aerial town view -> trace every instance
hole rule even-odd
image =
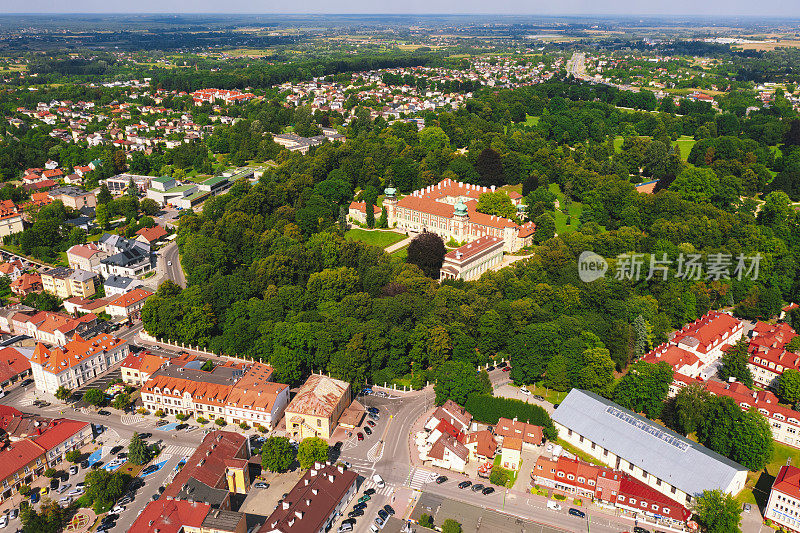
[[[0,1],[0,533],[800,533],[800,0],[649,0],[410,1],[406,3],[236,0]]]

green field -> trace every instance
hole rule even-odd
[[[396,257],[402,260],[402,261],[406,261],[407,257],[408,247],[406,246],[392,253],[392,257]]]
[[[621,148],[624,141],[624,137],[620,135],[619,135],[614,138],[613,144],[614,150],[617,153],[621,152]]]
[[[556,227],[556,231],[559,235],[565,233],[577,230],[579,223],[579,219],[583,209],[583,204],[573,201],[569,207],[569,214],[571,218],[570,224],[567,226],[567,215],[560,209],[564,207],[565,197],[558,184],[554,183],[549,186],[550,191],[557,196],[560,208],[555,211],[554,215]]]
[[[681,157],[684,162],[688,160],[688,157],[693,147],[696,143],[696,141],[693,137],[684,135],[679,138],[676,143],[679,148],[681,152]]]
[[[524,125],[529,126],[534,126],[538,125],[540,118],[540,117],[535,116],[531,116],[526,114],[526,121],[525,119]]]
[[[345,238],[349,240],[359,241],[369,245],[377,246],[383,248],[389,246],[406,238],[405,235],[391,231],[369,231],[356,228],[350,230],[345,233]]]

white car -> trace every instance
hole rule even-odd
[[[374,474],[373,476],[373,480],[378,488],[383,488],[385,487],[385,483],[381,476],[378,474]]]
[[[81,488],[76,488],[67,493],[67,496],[74,497],[79,496],[85,493],[85,489]]]
[[[6,515],[2,515],[4,516],[0,517],[0,528],[4,528],[7,527],[8,523],[8,518]]]
[[[62,498],[57,501],[60,506],[65,508],[69,506],[72,501],[72,497],[68,496]]]
[[[531,394],[529,390],[528,390],[526,386],[523,386],[519,389],[521,393],[525,395],[529,395]]]
[[[562,510],[562,506],[559,504],[551,500],[548,500],[547,504],[547,508],[553,510],[558,511]]]
[[[62,494],[66,491],[72,487],[72,485],[68,483],[60,485],[60,486],[57,490],[58,494]]]
[[[121,505],[116,505],[116,506],[112,508],[110,512],[114,514],[119,514],[125,510],[125,507]]]

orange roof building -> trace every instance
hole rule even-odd
[[[123,361],[121,365],[121,370],[122,378],[125,383],[137,386],[142,386],[151,378],[152,374],[163,366],[169,359],[146,352],[130,353]]]
[[[285,410],[287,433],[299,440],[309,437],[320,437],[327,440],[332,434],[341,415],[350,404],[351,396],[350,384],[319,374],[312,374],[300,388],[295,396]]]
[[[494,187],[489,188],[445,179],[437,184],[415,191],[401,199],[397,198],[395,189],[390,187],[386,189],[383,205],[387,210],[389,226],[396,227],[401,231],[421,232],[430,231],[439,235],[446,241],[453,239],[459,242],[469,242],[483,236],[492,236],[503,240],[505,252],[515,252],[531,244],[535,225],[531,222],[520,224],[510,219],[478,212],[476,208],[481,195],[495,191]],[[520,211],[523,207],[522,197],[515,194],[511,200]]]
[[[76,333],[73,338],[63,346],[50,349],[41,343],[37,344],[30,362],[37,389],[54,395],[60,386],[70,389],[74,389],[108,370],[108,368],[121,361],[129,354],[128,342],[105,333],[87,340]]]
[[[144,305],[146,299],[153,295],[152,291],[140,287],[129,291],[117,297],[107,304],[106,308],[106,312],[113,317],[129,317],[140,310]]]
[[[240,380],[238,380],[228,395],[225,408],[225,414],[228,422],[234,424],[247,423],[253,426],[259,425],[271,430],[280,418],[289,402],[289,385],[271,382],[273,370],[271,366],[261,363],[254,363]]]
[[[22,273],[17,279],[12,282],[10,287],[13,293],[23,298],[33,292],[43,292],[43,286],[41,276],[39,273]]]

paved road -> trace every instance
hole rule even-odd
[[[179,252],[177,244],[172,242],[159,251],[157,259],[157,270],[161,276],[171,279],[174,282],[184,288],[186,287],[186,281],[184,272],[180,264]]]

